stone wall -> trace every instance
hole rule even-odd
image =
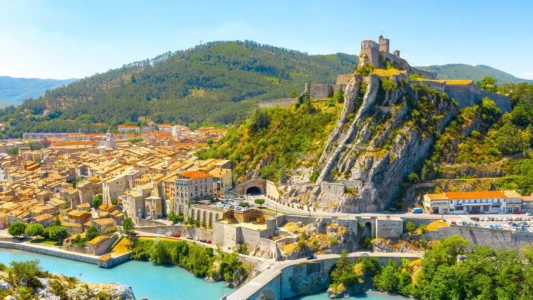
[[[0,248],[16,249],[19,250],[41,254],[46,255],[87,263],[97,265],[98,257],[82,254],[69,252],[65,252],[65,251],[47,247],[42,247],[19,243],[8,242],[4,241],[0,241]]]
[[[140,226],[136,227],[136,231],[151,233],[157,234],[158,233],[163,233],[170,232],[171,234],[180,233],[184,237],[190,236],[194,238],[210,240],[213,240],[213,235],[211,231],[204,229],[199,228],[180,225],[161,225],[159,226]]]
[[[333,90],[331,85],[327,84],[311,84],[310,95],[311,98],[318,99],[328,98],[333,94]]]
[[[436,240],[448,237],[454,235],[458,235],[470,241],[470,248],[476,245],[490,246],[494,248],[515,249],[524,247],[524,246],[533,244],[533,233],[519,232],[514,232],[506,230],[500,230],[481,228],[472,228],[460,226],[452,226],[440,228],[436,231],[429,231],[421,235],[428,240]]]
[[[432,79],[437,79],[437,73],[435,72],[431,72],[419,69],[412,67],[411,66],[411,71],[414,73],[419,75],[425,78]]]
[[[281,198],[281,196],[276,186],[272,181],[266,180],[266,197],[272,200],[277,200]]]
[[[360,190],[363,186],[363,182],[360,180],[346,180],[342,179],[338,181],[346,186],[344,187],[352,188],[356,188],[354,189]]]
[[[376,226],[377,226],[376,231],[376,238],[382,238],[393,239],[400,238],[403,232],[403,221],[399,219],[391,219],[387,220],[377,219]]]
[[[130,260],[131,252],[115,257],[111,257],[110,259],[106,260],[98,260],[97,265],[98,263],[98,267],[103,268],[110,268],[126,262]]]
[[[482,90],[478,87],[472,83],[468,85],[446,85],[445,92],[456,101],[459,103],[458,108],[460,109],[465,107],[474,105],[485,97],[487,97],[494,101],[499,108],[504,112],[510,112],[512,108],[511,107],[510,101],[508,96],[487,92]]]

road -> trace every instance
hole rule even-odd
[[[247,196],[247,200],[252,203],[254,199],[260,198],[265,200],[264,206],[282,213],[316,217],[336,217],[346,219],[353,219],[356,217],[361,217],[368,218],[372,217],[385,218],[388,216],[392,218],[401,218],[424,219],[432,219],[436,220],[443,219],[449,221],[467,221],[471,222],[471,217],[519,217],[528,218],[524,215],[504,214],[491,214],[469,215],[466,214],[462,215],[456,215],[424,214],[414,214],[410,212],[398,213],[381,213],[377,212],[371,213],[340,213],[321,211],[309,211],[306,209],[293,208],[286,205],[280,204],[267,198],[263,195],[256,196]]]
[[[291,260],[279,262],[275,264],[255,277],[227,296],[227,300],[238,300],[247,299],[263,286],[267,284],[285,268],[289,266],[308,261],[305,257],[301,259]],[[422,258],[423,253],[385,253],[363,252],[355,252],[348,255],[350,257],[359,257],[363,256],[378,257],[395,257],[418,258]],[[335,258],[337,259],[341,256],[338,254],[328,254],[326,255],[317,255],[317,258],[311,261],[316,261]]]

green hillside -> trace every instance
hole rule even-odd
[[[471,79],[475,81],[479,81],[488,76],[495,78],[500,83],[515,83],[526,82],[533,83],[533,80],[520,79],[510,74],[494,68],[484,65],[477,65],[475,66],[463,64],[449,64],[445,65],[435,65],[416,67],[423,70],[437,72],[438,78],[445,79]]]
[[[305,82],[334,83],[338,74],[352,72],[357,57],[345,54],[323,55],[310,55],[300,52],[246,41],[242,42],[215,42],[172,53],[168,52],[153,59],[137,62],[75,82],[67,86],[50,91],[39,99],[26,101],[19,107],[0,110],[0,123],[9,122],[12,126],[3,137],[18,137],[24,132],[39,131],[53,131],[90,130],[90,122],[101,122],[114,126],[129,121],[136,121],[139,115],[149,116],[156,122],[189,124],[207,123],[228,124],[247,116],[258,101],[284,98],[302,91]],[[43,118],[42,113],[46,108],[53,113]]]
[[[30,98],[37,98],[44,95],[47,90],[53,89],[75,81],[77,79],[67,79],[63,80],[53,79],[23,78],[16,78],[5,76],[0,76],[0,107],[3,107],[11,105],[18,105],[23,102],[23,100]]]

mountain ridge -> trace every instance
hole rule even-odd
[[[25,99],[32,98],[36,98],[44,95],[47,90],[53,89],[68,84],[77,80],[76,78],[64,79],[52,79],[30,78],[20,78],[8,76],[0,76],[0,106],[17,105],[21,104]]]
[[[517,83],[524,82],[533,83],[533,80],[519,78],[513,75],[487,65],[471,65],[458,63],[456,64],[432,65],[426,66],[416,66],[416,68],[428,71],[437,72],[438,79],[471,79],[475,81],[480,81],[485,77],[489,76],[497,79],[499,84],[508,83]]]

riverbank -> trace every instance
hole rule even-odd
[[[386,293],[374,291],[366,291],[368,292],[351,296],[347,299],[355,299],[378,300],[408,300],[411,298],[407,297],[398,295],[394,295]],[[324,292],[308,295],[291,298],[291,300],[328,300],[329,298],[328,294],[325,290]]]
[[[7,264],[11,261],[24,261],[39,258],[41,267],[51,273],[59,273],[77,278],[82,281],[92,283],[106,283],[115,282],[131,287],[137,299],[147,298],[151,300],[156,299],[166,300],[179,299],[219,299],[233,290],[225,287],[223,282],[209,283],[181,268],[174,266],[160,266],[149,262],[133,261],[107,269],[91,267],[86,263],[50,256],[32,253],[11,249],[0,249],[0,263]]]
[[[47,246],[22,242],[18,242],[2,240],[0,242],[0,248],[13,249],[46,255],[91,264],[93,264],[103,268],[110,268],[129,260],[129,253],[114,257],[109,256],[104,255],[104,256],[94,256],[86,254],[74,252],[70,252],[53,246]]]

